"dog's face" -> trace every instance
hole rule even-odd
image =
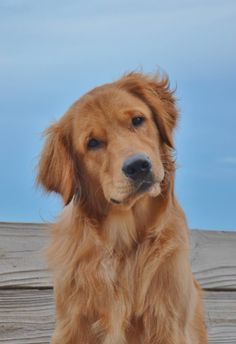
[[[166,80],[159,81],[141,74],[131,74],[116,82],[99,87],[91,91],[74,104],[58,123],[49,128],[48,132],[49,136],[40,161],[38,181],[44,185],[47,190],[59,192],[63,196],[65,203],[68,203],[78,190],[93,203],[105,201],[117,207],[122,206],[130,207],[139,199],[145,195],[156,197],[161,193],[163,181],[172,162],[169,155],[172,145],[172,132],[176,122],[177,113],[175,107],[174,101]]]

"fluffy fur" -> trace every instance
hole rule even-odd
[[[47,139],[39,162],[38,183],[42,184],[47,191],[60,193],[66,205],[59,220],[52,228],[52,234],[48,255],[49,266],[53,270],[57,320],[55,330],[52,340],[52,344],[207,344],[207,338],[202,307],[201,291],[192,274],[189,262],[188,230],[184,214],[174,196],[174,184],[175,164],[172,157],[173,143],[173,131],[176,125],[178,115],[173,94],[169,89],[168,79],[136,73],[131,73],[117,81],[94,89],[77,101],[59,121],[51,126],[46,132]],[[134,186],[122,172],[122,164],[129,157],[140,152],[146,154],[150,158],[154,179],[153,185],[145,192],[137,192]],[[140,115],[145,121],[137,128],[132,127],[132,119]],[[100,145],[94,149],[87,145],[91,137],[99,141]]]

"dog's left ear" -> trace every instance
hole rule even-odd
[[[169,88],[169,81],[167,76],[161,78],[158,76],[150,76],[140,73],[130,73],[125,76],[117,82],[118,87],[124,89],[145,102],[148,105],[152,112],[154,120],[157,126],[161,136],[164,143],[166,143],[169,147],[174,148],[173,139],[172,134],[177,122],[178,114],[175,103],[175,99],[172,92]]]
[[[71,121],[70,116],[66,115],[60,120],[49,127],[46,131],[46,140],[40,159],[38,166],[38,170],[37,183],[42,185],[46,191],[59,193],[62,197],[65,205],[69,203],[75,192],[75,170],[72,152],[72,147],[70,133],[71,135]]]

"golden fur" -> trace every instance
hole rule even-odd
[[[49,266],[53,270],[57,318],[55,331],[52,340],[52,344],[207,344],[207,338],[202,307],[201,291],[192,274],[189,262],[188,230],[184,214],[174,197],[174,184],[175,164],[172,157],[173,143],[173,132],[178,117],[173,94],[169,89],[167,78],[161,79],[157,76],[149,76],[139,73],[130,73],[117,81],[94,89],[77,101],[59,121],[51,126],[46,132],[47,140],[39,164],[38,182],[48,191],[60,193],[66,205],[60,219],[52,228],[52,236],[48,253]],[[121,166],[128,157],[140,152],[146,154],[151,161],[154,181],[152,186],[144,192],[137,192],[134,186],[122,172]],[[132,119],[137,116],[142,117],[143,123],[137,128],[132,126]],[[94,148],[88,146],[92,137],[99,141],[99,146]]]

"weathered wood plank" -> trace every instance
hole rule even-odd
[[[203,288],[208,289],[229,290],[236,289],[236,232],[209,231],[197,230],[191,230],[191,252],[190,256],[193,272]]]
[[[47,226],[42,224],[9,223],[0,223],[0,287],[47,287],[52,286],[43,256],[43,249],[46,244],[48,236]]]
[[[42,224],[4,223],[0,223],[0,287],[48,287],[52,285],[43,257],[42,250],[46,244],[48,235],[48,226]],[[195,230],[191,232],[191,240],[192,248],[190,257],[194,273],[201,284],[204,288],[209,289],[229,290],[236,289],[236,233],[232,232],[200,231]]]
[[[51,335],[54,323],[53,293],[51,289],[47,290],[38,290],[34,289],[28,290],[22,290],[0,290],[0,343],[19,344],[42,344],[49,343],[49,339]]]
[[[206,318],[208,329],[209,340],[209,344],[236,344],[236,292],[217,292],[205,292],[205,310]]]
[[[54,327],[54,311],[52,290],[21,289],[17,290],[0,290],[0,344],[48,344]],[[210,344],[236,344],[236,292],[205,292],[205,298],[206,318],[208,327],[209,339]]]

